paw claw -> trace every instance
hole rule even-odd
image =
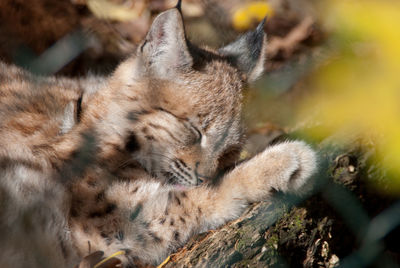
[[[274,187],[284,192],[298,193],[308,181],[310,177],[314,174],[317,168],[317,159],[315,151],[307,144],[301,141],[294,141],[292,142],[287,142],[276,145],[268,149],[269,154],[276,155],[274,161],[280,161],[281,169],[280,171],[278,170],[274,183]]]
[[[317,157],[315,152],[310,146],[303,142],[296,141],[289,143],[291,148],[294,152],[299,163],[299,167],[292,175],[289,182],[289,188],[294,191],[296,191],[303,187],[314,173],[316,172],[317,168]]]

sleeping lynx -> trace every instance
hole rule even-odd
[[[262,23],[255,31],[247,33],[231,44],[216,51],[196,47],[186,40],[179,7],[164,12],[155,19],[147,36],[134,55],[121,64],[109,78],[93,77],[78,80],[36,77],[17,68],[0,63],[0,236],[3,242],[0,247],[0,267],[73,267],[84,256],[101,249],[106,257],[120,250],[125,254],[118,256],[125,267],[132,267],[140,263],[156,264],[186,242],[191,235],[217,227],[239,216],[250,202],[269,199],[274,191],[297,191],[316,169],[315,153],[303,142],[288,142],[270,147],[255,157],[227,171],[227,167],[233,167],[242,142],[241,113],[241,92],[244,85],[256,79],[263,71],[264,53],[266,42]]]

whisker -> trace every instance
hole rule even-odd
[[[161,156],[159,157],[164,158],[171,161],[175,161],[175,158],[170,157],[160,153],[155,152],[151,152],[148,154],[152,155]]]

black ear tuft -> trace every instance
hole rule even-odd
[[[181,8],[182,4],[182,0],[178,0],[177,4],[176,4],[175,8],[178,9],[179,12],[182,13],[182,9]]]
[[[264,32],[264,26],[266,21],[266,17],[257,27],[254,31],[248,32],[241,36],[236,40],[230,44],[218,50],[220,54],[227,57],[231,62],[235,66],[243,73],[246,75],[249,82],[255,81],[264,71],[265,52],[266,42],[266,36]]]
[[[192,67],[192,58],[189,52],[185,36],[185,33],[182,16],[178,8],[181,5],[179,1],[177,8],[170,9],[162,13],[155,18],[145,39],[140,48],[139,52],[147,71],[154,75],[165,78],[178,72],[186,69]]]

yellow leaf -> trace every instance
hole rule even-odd
[[[233,25],[236,30],[240,31],[244,31],[254,27],[254,24],[260,22],[267,16],[272,16],[274,12],[270,5],[268,3],[259,1],[261,2],[251,2],[244,5],[238,8],[233,14]]]

